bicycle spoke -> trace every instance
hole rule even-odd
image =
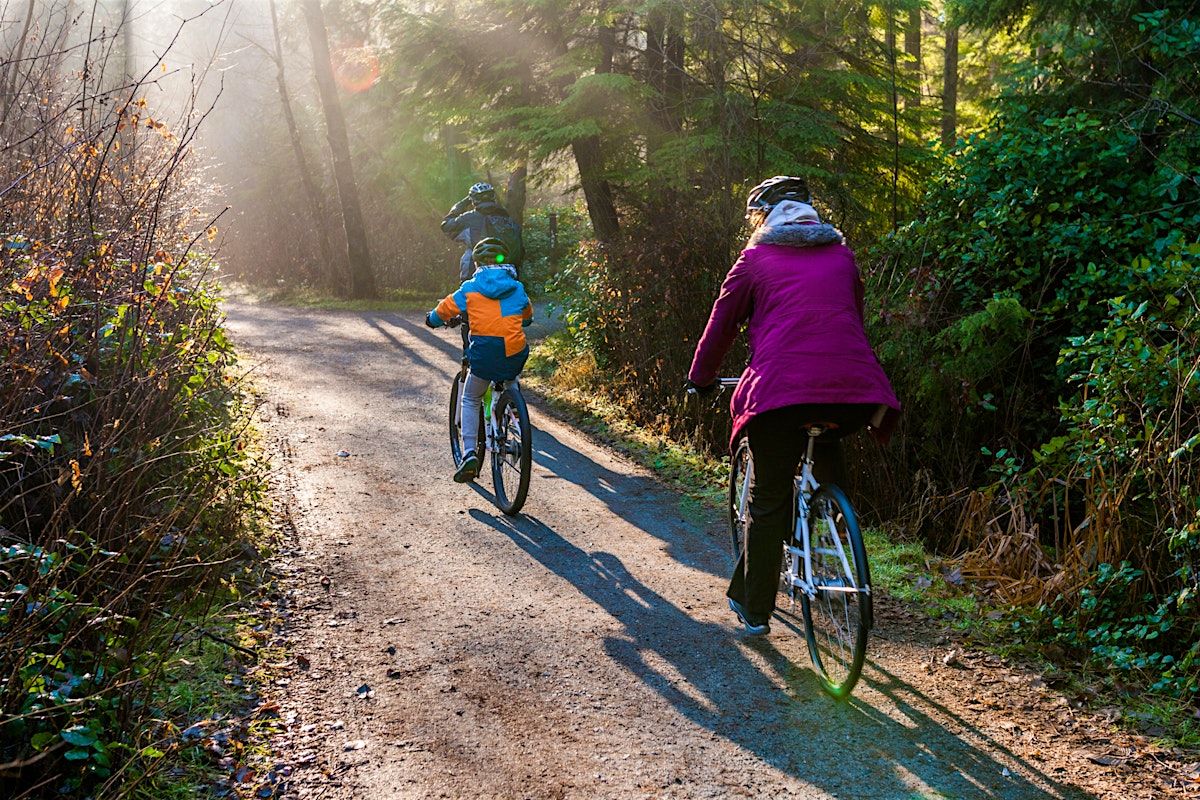
[[[497,503],[503,512],[510,515],[518,513],[525,500],[528,490],[531,471],[532,443],[528,412],[523,399],[518,391],[510,387],[503,392],[496,405],[494,412],[497,416],[496,435],[492,457],[492,469]]]
[[[864,546],[854,513],[843,493],[835,487],[823,487],[814,496],[810,507],[809,522],[811,536],[814,597],[803,597],[803,601],[811,658],[825,689],[838,698],[848,696],[859,676],[865,656],[866,641],[871,623],[871,603],[869,574]]]

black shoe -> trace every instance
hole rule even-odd
[[[741,604],[730,598],[728,601],[731,608],[745,627],[746,633],[750,635],[764,635],[770,632],[769,618],[758,617],[751,615],[745,611]]]
[[[464,483],[472,481],[479,474],[479,460],[474,451],[472,450],[466,453],[458,469],[454,475],[453,480],[458,483]]]

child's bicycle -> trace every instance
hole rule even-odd
[[[845,493],[834,484],[819,485],[813,474],[813,446],[816,439],[831,428],[829,423],[815,423],[805,426],[810,440],[794,481],[794,525],[792,538],[785,543],[780,589],[790,602],[777,604],[776,616],[798,634],[801,623],[795,608],[798,599],[811,660],[825,690],[837,698],[848,697],[860,675],[865,658],[867,639],[873,623],[872,593],[867,554],[855,513]],[[740,438],[731,459],[729,491],[729,512],[733,555],[736,563],[745,547],[748,518],[748,490],[753,472],[753,462],[747,438]],[[737,386],[738,378],[723,378],[718,381],[723,388]]]
[[[490,455],[496,504],[505,515],[517,515],[527,498],[532,466],[532,430],[526,403],[521,393],[518,380],[493,382],[485,394],[481,405],[477,444],[474,449],[482,465]],[[456,468],[461,465],[464,453],[461,425],[461,393],[469,368],[469,362],[464,348],[461,369],[453,379],[449,407],[449,433],[452,455]],[[459,317],[449,321],[454,326]]]

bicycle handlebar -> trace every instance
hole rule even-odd
[[[716,385],[721,389],[735,387],[740,383],[740,377],[725,377],[723,378],[717,378]],[[687,389],[687,393],[691,395],[698,394],[698,391],[696,387],[691,387]]]

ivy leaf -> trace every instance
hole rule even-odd
[[[92,730],[83,726],[75,726],[61,731],[61,737],[69,743],[78,747],[89,747],[97,742],[98,738]]]
[[[34,750],[42,751],[58,738],[56,734],[48,732],[40,732],[30,737],[30,743]]]

